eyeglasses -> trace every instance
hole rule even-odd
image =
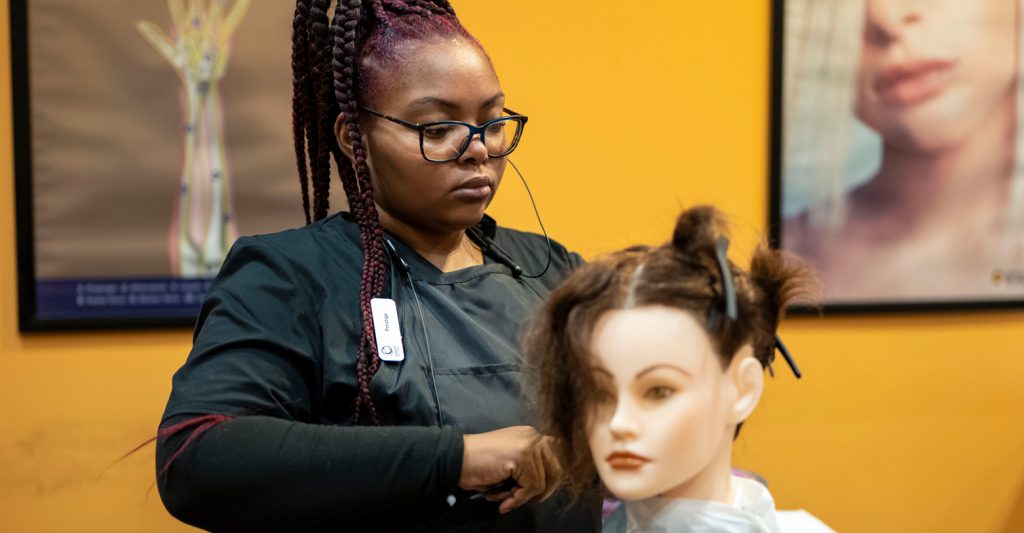
[[[454,161],[460,158],[472,142],[473,137],[479,134],[481,142],[487,147],[488,157],[503,157],[514,151],[519,142],[528,117],[514,112],[506,108],[502,110],[509,115],[488,121],[479,126],[459,121],[439,121],[417,124],[388,115],[364,106],[360,106],[364,111],[419,132],[421,154],[427,161],[439,163]]]

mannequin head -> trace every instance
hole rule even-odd
[[[610,492],[627,501],[657,496],[718,500],[729,479],[731,445],[742,424],[756,407],[763,389],[764,369],[774,360],[775,331],[785,305],[804,288],[809,277],[802,266],[763,245],[755,253],[748,273],[727,262],[737,308],[734,320],[726,316],[726,288],[715,245],[725,228],[722,215],[711,207],[696,207],[680,214],[672,242],[662,246],[630,248],[584,266],[555,291],[531,329],[526,350],[537,373],[537,400],[543,431],[557,438],[571,488],[585,490],[598,474]]]
[[[745,344],[727,363],[716,353],[704,324],[696,319],[692,312],[664,305],[645,306],[606,311],[596,323],[590,348],[598,396],[587,418],[588,445],[597,470],[607,487],[620,498],[630,500],[656,496],[714,499],[721,486],[713,482],[716,472],[728,470],[731,441],[738,427],[757,405],[763,386],[762,364],[755,359],[750,344]]]

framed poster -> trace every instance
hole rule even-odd
[[[809,261],[823,281],[825,310],[856,311],[1008,307],[1024,305],[1024,151],[1022,61],[1021,0],[1001,0],[908,2],[900,0],[775,0],[773,6],[773,59],[771,228],[774,244]]]
[[[162,3],[124,0],[10,0],[19,280],[20,327],[23,331],[107,327],[191,326],[212,277],[237,236],[279,230],[304,224],[291,139],[290,33],[294,6],[286,2],[239,0],[170,0]]]

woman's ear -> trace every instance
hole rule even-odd
[[[342,152],[350,161],[354,159],[353,143],[349,135],[349,127],[344,113],[339,113],[334,126],[334,131],[336,139]]]
[[[764,373],[761,363],[754,357],[752,346],[748,344],[740,348],[733,358],[728,369],[728,375],[736,391],[736,395],[730,413],[730,423],[738,424],[746,420],[757,406],[764,388]]]

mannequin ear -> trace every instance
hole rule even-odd
[[[746,420],[757,406],[764,388],[764,373],[761,364],[753,355],[753,347],[748,344],[740,348],[734,356],[727,372],[736,392],[735,400],[731,406],[730,423],[738,424]]]
[[[345,154],[350,160],[354,160],[353,144],[349,134],[349,127],[344,113],[339,113],[334,126],[334,132],[338,143],[343,154]]]

